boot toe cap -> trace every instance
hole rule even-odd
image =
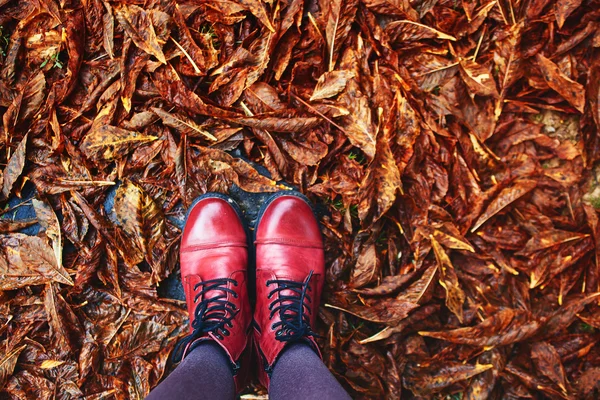
[[[289,242],[307,242],[322,243],[322,238],[318,223],[309,204],[301,198],[296,196],[288,196],[284,195],[275,199],[268,205],[260,219],[256,233],[256,237],[257,241],[272,240],[279,240]]]
[[[225,200],[220,198],[207,197],[200,200],[192,206],[188,214],[184,230],[182,235],[181,248],[209,245],[212,243],[246,243],[246,234],[241,221],[234,207]]]

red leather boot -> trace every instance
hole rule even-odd
[[[305,197],[295,192],[280,192],[271,198],[263,207],[257,220],[255,232],[256,258],[256,305],[254,315],[254,337],[259,363],[258,372],[260,382],[268,389],[273,368],[279,356],[288,344],[298,341],[306,341],[321,357],[312,329],[315,325],[324,278],[324,263],[323,242],[317,221]]]
[[[185,293],[190,322],[190,334],[179,342],[174,354],[175,360],[184,358],[193,348],[206,341],[213,341],[223,348],[231,363],[232,371],[238,392],[245,387],[248,365],[242,366],[250,361],[251,352],[250,335],[251,311],[247,287],[248,244],[242,216],[236,204],[229,197],[218,194],[210,193],[196,199],[189,209],[181,240],[180,255],[181,278]]]

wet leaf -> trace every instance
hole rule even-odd
[[[444,250],[434,237],[430,236],[432,247],[438,264],[438,268],[440,272],[440,279],[439,283],[443,286],[446,291],[446,305],[450,311],[454,313],[461,323],[463,320],[463,305],[465,300],[465,296],[464,292],[460,286],[454,267],[448,256]]]
[[[158,207],[152,198],[138,185],[126,179],[118,188],[115,196],[114,207],[118,221],[126,235],[130,237],[141,253],[151,255],[156,243],[160,240],[164,233],[165,227],[165,218],[162,209]],[[149,258],[149,264],[153,264]]]
[[[324,30],[327,43],[327,51],[329,63],[329,71],[333,71],[335,64],[336,56],[339,48],[343,45],[348,34],[355,16],[358,2],[355,0],[334,0],[323,4],[327,7],[323,12],[324,20],[326,21]]]
[[[40,224],[43,228],[47,237],[50,239],[56,260],[56,264],[60,269],[62,266],[62,253],[63,249],[62,238],[59,220],[51,206],[44,202],[36,199],[32,199],[33,206]]]
[[[464,81],[471,93],[482,96],[488,96],[497,97],[499,96],[495,82],[490,71],[485,67],[470,60],[461,60],[460,65],[460,71]]]
[[[162,46],[159,42],[149,14],[141,7],[134,5],[121,5],[116,11],[116,18],[123,29],[138,47],[147,53],[156,57],[161,63],[166,64],[166,59],[162,50]]]
[[[19,145],[15,151],[12,155],[3,173],[3,193],[5,197],[9,196],[12,190],[14,185],[20,176],[23,171],[25,163],[26,150],[27,146],[27,140],[28,138],[26,134],[21,141]]]
[[[562,28],[566,20],[569,16],[574,11],[581,5],[582,1],[580,0],[558,0],[555,5],[556,20],[559,28]]]
[[[420,396],[430,395],[457,382],[468,379],[494,367],[490,364],[455,364],[441,367],[438,369],[430,368],[413,368],[409,369],[408,373],[403,376],[403,384],[410,389],[415,395]]]
[[[152,108],[152,110],[156,115],[162,119],[164,125],[171,127],[188,136],[201,136],[213,141],[219,141],[216,137],[190,119],[182,115],[175,115],[158,108]]]
[[[57,265],[56,261],[56,257],[52,249],[43,239],[33,236],[29,236],[19,233],[13,233],[8,236],[4,236],[0,237],[0,247],[4,253],[0,260],[0,290],[10,290],[32,285],[38,285],[54,281],[60,283],[68,285],[73,285],[73,281],[62,265]]]
[[[557,92],[582,114],[584,112],[585,102],[585,88],[580,84],[572,80],[561,71],[558,66],[549,59],[540,54],[539,53],[536,57],[537,64],[545,81],[551,88]]]
[[[530,180],[524,180],[516,182],[513,186],[504,189],[494,198],[483,213],[482,213],[474,224],[473,228],[471,228],[471,232],[474,232],[492,217],[509,205],[535,188],[537,182]]]
[[[376,154],[374,160],[369,167],[360,185],[360,189],[359,217],[364,224],[370,215],[373,222],[379,220],[393,205],[396,199],[396,194],[400,189],[402,184],[399,170],[389,146],[387,135],[382,135],[377,141]]]
[[[532,358],[537,369],[540,373],[548,378],[553,382],[566,394],[567,390],[567,382],[564,369],[558,353],[554,347],[546,342],[536,342],[532,348]]]
[[[344,70],[327,72],[319,77],[317,84],[310,99],[312,101],[330,98],[340,93],[345,87],[348,80],[354,76],[354,72]]]
[[[456,41],[456,38],[452,36],[426,25],[408,20],[402,20],[398,21],[394,21],[390,23],[385,27],[385,31],[389,36],[391,42],[399,44],[407,42],[418,41],[424,39],[441,39],[453,41]]]
[[[0,388],[4,387],[9,377],[12,375],[18,360],[20,354],[27,346],[25,343],[24,345],[17,347],[5,352],[0,358]]]
[[[295,188],[310,195],[323,230],[326,264],[323,298],[316,327],[325,362],[353,398],[553,398],[597,399],[600,389],[597,383],[600,274],[599,216],[600,148],[600,39],[597,3],[575,0],[489,1],[392,0],[240,1],[0,0],[0,157],[3,198],[0,226],[0,370],[2,398],[143,399],[171,370],[168,359],[176,341],[189,331],[176,267],[184,211],[201,193],[227,193],[237,200],[251,220],[267,193]]]
[[[527,340],[537,333],[541,326],[538,321],[531,319],[531,315],[526,312],[506,308],[501,310],[490,317],[485,319],[480,323],[473,327],[460,328],[444,332],[420,332],[421,335],[435,338],[455,343],[485,347],[500,346]]]
[[[138,146],[145,143],[152,142],[158,138],[155,136],[150,136],[108,125],[101,125],[91,130],[85,137],[81,144],[82,151],[90,158],[94,160],[112,160],[124,157],[132,151]]]
[[[347,299],[341,300],[338,293],[338,297],[340,305],[332,304],[325,304],[328,307],[346,312],[368,321],[394,326],[407,317],[410,312],[419,306],[417,304],[392,298],[365,300],[366,304],[348,303]]]

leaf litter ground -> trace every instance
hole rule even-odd
[[[600,156],[600,5],[596,0],[474,1],[425,0],[201,1],[0,0],[0,90],[3,217],[0,221],[0,391],[7,398],[142,398],[172,369],[168,355],[186,331],[186,316],[177,281],[178,242],[185,209],[195,197],[208,191],[231,192],[251,214],[269,193],[295,186],[319,204],[327,251],[327,283],[318,327],[326,363],[355,398],[569,398],[596,399],[600,391],[599,296],[598,160]]]

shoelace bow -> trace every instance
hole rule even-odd
[[[239,285],[236,280],[225,278],[204,281],[197,283],[194,287],[195,292],[200,286],[204,287],[194,296],[194,304],[200,298],[210,291],[220,291],[221,294],[204,299],[197,304],[194,313],[194,320],[192,323],[193,332],[185,337],[177,344],[173,354],[173,359],[176,363],[183,358],[183,354],[188,344],[203,336],[207,333],[213,333],[218,339],[223,339],[223,336],[229,336],[230,333],[227,327],[232,328],[232,321],[239,311],[235,305],[227,300],[227,293],[230,293],[233,297],[237,298],[238,294],[227,286],[230,282],[235,286]]]
[[[274,294],[279,293],[278,297],[269,304],[270,316],[271,320],[278,311],[281,320],[272,325],[273,329],[281,328],[276,333],[276,339],[285,342],[293,341],[310,336],[319,336],[311,330],[309,316],[305,309],[310,309],[308,302],[313,301],[306,291],[312,291],[310,284],[310,280],[313,274],[312,270],[304,282],[300,282],[288,280],[267,280],[266,285],[276,284],[278,287],[271,291],[268,295],[269,300]],[[292,295],[284,295],[282,292],[287,290],[292,291]]]

